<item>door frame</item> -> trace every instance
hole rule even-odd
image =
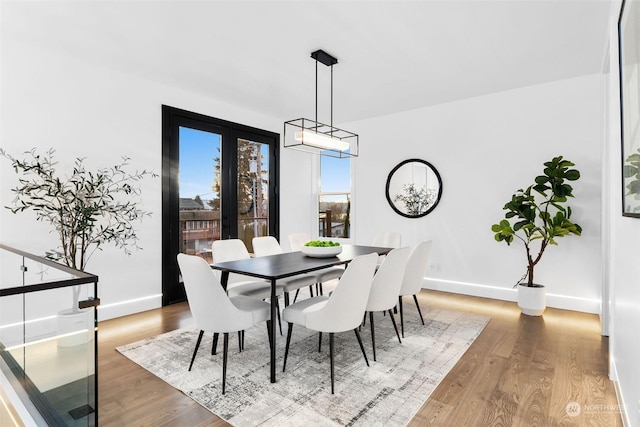
[[[237,185],[236,181],[237,171],[237,139],[241,138],[269,145],[269,234],[279,239],[279,158],[280,134],[212,117],[162,104],[162,305],[164,306],[186,300],[183,286],[178,282],[179,272],[176,258],[179,248],[179,140],[178,129],[182,126],[220,134],[223,146],[228,149],[221,149],[222,163],[221,192],[228,197],[221,197],[221,238],[237,238]]]

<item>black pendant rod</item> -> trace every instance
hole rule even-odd
[[[330,97],[330,120],[331,132],[333,135],[333,65],[331,65],[331,81],[330,88],[331,92]]]
[[[336,58],[322,50],[318,50],[311,53],[311,57],[316,61],[315,89],[316,93],[315,94],[316,98],[315,103],[315,118],[316,124],[318,121],[318,62],[321,62],[325,65],[331,67],[331,81],[330,108],[330,125],[333,129],[333,66],[339,62]],[[333,130],[330,131],[333,133]]]

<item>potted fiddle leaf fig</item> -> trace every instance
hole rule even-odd
[[[524,314],[540,316],[546,307],[546,295],[544,286],[534,282],[534,269],[541,259],[549,245],[558,245],[557,239],[570,235],[580,236],[583,228],[571,220],[572,212],[571,207],[567,205],[568,199],[573,197],[573,187],[568,183],[580,179],[580,172],[572,168],[575,164],[559,155],[544,164],[543,174],[535,177],[535,183],[524,189],[517,190],[503,208],[506,212],[505,217],[498,223],[492,225],[491,229],[495,234],[495,240],[510,245],[516,239],[523,243],[527,264],[526,271],[521,280],[516,285],[518,289],[518,304]]]
[[[49,223],[58,234],[60,248],[47,252],[47,256],[77,270],[85,271],[87,263],[96,250],[102,250],[103,246],[111,244],[129,254],[132,248],[137,248],[138,238],[133,224],[151,213],[140,209],[138,199],[141,193],[139,183],[143,178],[156,175],[148,170],[128,172],[130,158],[124,157],[114,166],[90,170],[85,167],[82,158],[76,158],[72,171],[65,175],[57,173],[53,148],[42,154],[38,154],[35,149],[25,152],[23,160],[17,159],[0,148],[0,154],[10,161],[15,172],[19,175],[18,186],[10,190],[16,195],[9,208],[14,214],[29,210],[35,212],[36,220]],[[71,308],[60,313],[61,316],[79,314],[78,302],[80,293],[80,286],[73,286],[73,302]]]

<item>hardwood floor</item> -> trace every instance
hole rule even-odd
[[[419,296],[423,311],[435,307],[481,314],[491,317],[489,324],[461,359],[449,373],[416,415],[410,425],[459,426],[544,426],[567,425],[622,426],[612,381],[608,381],[608,339],[600,335],[599,318],[595,315],[548,308],[543,317],[537,318],[521,315],[515,303],[423,290]],[[186,302],[167,307],[99,323],[99,423],[104,426],[144,425],[219,426],[228,425],[186,396],[119,354],[115,347],[189,325],[190,315]],[[572,418],[565,409],[570,402],[578,402],[580,413]]]

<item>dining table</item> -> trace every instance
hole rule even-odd
[[[335,256],[327,257],[316,257],[308,256],[300,251],[282,253],[278,254],[211,264],[212,269],[221,270],[221,284],[226,289],[230,272],[263,279],[270,282],[271,286],[270,309],[270,323],[272,342],[270,354],[270,379],[271,383],[276,383],[276,333],[277,307],[276,284],[278,280],[335,266],[346,265],[356,257],[373,253],[384,256],[394,248],[343,244],[341,253]]]

